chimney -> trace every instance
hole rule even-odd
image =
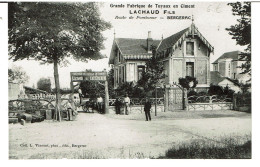
[[[151,37],[151,31],[148,31],[147,44],[147,51],[148,53],[152,53],[151,46],[151,45],[153,41],[153,39]]]

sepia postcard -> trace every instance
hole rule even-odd
[[[34,159],[252,159],[251,83],[252,85],[251,54],[251,2],[247,1],[214,1],[197,2],[193,1],[165,1],[137,2],[139,1],[84,2],[21,2],[8,2],[8,59],[8,124],[9,160]]]

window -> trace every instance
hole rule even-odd
[[[117,75],[116,79],[118,85],[119,82],[119,69],[116,69],[116,77]]]
[[[144,73],[145,67],[143,66],[138,66],[138,80],[140,80],[142,76],[143,71]]]
[[[115,68],[115,82],[116,84],[115,85],[119,84],[118,83],[118,70],[119,69]]]
[[[186,42],[186,55],[194,55],[194,42]]]
[[[229,62],[228,71],[228,75],[230,78],[231,74],[231,66]]]
[[[122,82],[125,82],[125,66],[123,66],[122,69]]]
[[[187,62],[186,65],[186,76],[189,76],[194,77],[194,63],[192,62]]]
[[[135,79],[135,64],[134,63],[130,63],[129,66],[129,81],[134,81]]]
[[[217,65],[213,66],[215,67],[215,71],[217,71]]]
[[[120,66],[119,68],[119,83],[123,82],[122,81],[122,70]]]
[[[119,49],[118,51],[118,62],[120,62],[120,59],[121,55]]]
[[[234,79],[236,79],[236,73],[234,73]]]

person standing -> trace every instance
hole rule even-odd
[[[116,114],[120,114],[120,109],[121,103],[117,97],[115,103]]]
[[[146,100],[146,101],[144,105],[144,110],[146,118],[146,121],[150,120],[151,122],[151,117],[150,113],[151,105],[150,101],[147,97]]]
[[[124,97],[125,111],[125,115],[128,115],[129,113],[130,99],[128,96],[128,95],[127,93],[125,99]]]
[[[103,100],[101,96],[100,95],[97,99],[98,112],[101,113],[102,113],[102,108]]]
[[[76,115],[75,106],[73,101],[74,100],[70,98],[68,101],[67,106],[67,119],[68,121],[72,121],[73,120],[72,116],[75,115]]]
[[[80,104],[81,106],[83,96],[82,92],[81,87],[79,87],[78,92],[80,100]]]

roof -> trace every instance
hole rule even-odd
[[[226,77],[224,77],[217,71],[211,71],[210,74],[211,83],[214,85],[218,85],[219,82],[224,81],[222,80]]]
[[[213,52],[214,50],[214,48],[205,38],[199,31],[195,24],[190,24],[192,25],[187,28],[183,29],[183,30],[176,33],[162,40],[158,48],[157,47],[157,52],[160,52],[171,47],[173,47],[174,50],[184,41],[187,36],[194,34],[196,36],[209,48],[210,52]]]
[[[221,82],[226,79],[230,81],[235,85],[239,86],[235,80],[234,82],[234,80],[227,77],[223,77],[218,71],[211,71],[210,74],[211,83],[214,85],[217,85]]]
[[[160,51],[173,46],[183,35],[189,28],[189,27],[181,31],[166,38],[162,40],[162,43],[161,41],[159,48],[158,46],[157,51]]]
[[[239,58],[239,54],[242,52],[238,51],[230,51],[232,52],[227,52],[222,55],[216,60],[211,64],[217,64],[218,62],[218,60],[223,59],[232,59],[234,62],[234,60],[238,60]]]
[[[46,93],[48,92],[38,89],[32,88],[33,87],[23,86],[24,88],[35,92]]]
[[[147,51],[147,39],[142,39],[124,38],[115,38],[114,41],[114,43],[112,47],[109,62],[109,64],[113,64],[114,54],[115,47],[116,45],[119,49],[122,55],[126,59],[132,59],[130,58],[137,59],[149,59],[152,55],[152,53]],[[159,45],[160,41],[161,40],[152,40],[150,45],[154,45],[156,47]]]
[[[147,50],[147,39],[141,39],[123,38],[116,38],[115,40],[120,50],[122,55],[144,55],[149,54]],[[157,47],[160,42],[160,40],[153,40],[152,42],[151,40],[151,45],[153,45]]]
[[[113,64],[114,56],[115,56],[116,46],[118,47],[121,53],[124,57],[124,58],[131,59],[148,59],[153,55],[147,51],[147,39],[142,39],[122,38],[115,38],[114,41],[111,51],[109,60],[109,64]],[[176,49],[183,41],[189,35],[193,34],[195,35],[209,48],[210,52],[214,52],[214,49],[211,45],[203,36],[198,30],[198,28],[192,23],[189,27],[182,30],[164,39],[160,40],[153,40],[151,44],[157,47],[157,52],[163,51],[168,48],[173,47],[173,49]]]

